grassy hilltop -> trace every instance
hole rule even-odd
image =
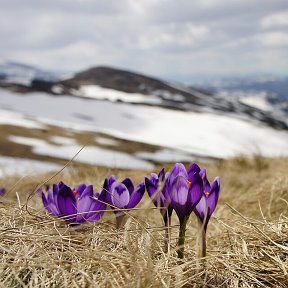
[[[186,252],[184,261],[178,259],[176,253],[176,243],[178,224],[177,216],[173,215],[170,250],[166,255],[162,250],[164,233],[162,219],[146,193],[138,208],[128,213],[125,226],[122,230],[115,230],[113,212],[109,209],[99,222],[85,224],[75,228],[68,228],[63,221],[53,218],[45,213],[40,197],[36,193],[27,201],[28,195],[32,193],[38,185],[47,181],[52,184],[62,180],[72,187],[80,182],[91,183],[99,190],[105,177],[113,174],[120,178],[129,176],[136,182],[143,181],[144,177],[149,175],[151,171],[128,171],[103,168],[93,168],[76,164],[70,165],[57,175],[48,175],[23,177],[9,177],[2,179],[0,184],[8,188],[7,194],[0,199],[1,223],[0,237],[1,249],[0,278],[1,287],[226,287],[287,287],[288,279],[288,158],[268,159],[256,156],[250,160],[242,157],[206,165],[210,181],[219,174],[221,181],[221,191],[218,205],[208,228],[208,238],[206,266],[202,267],[197,259],[197,228],[196,217],[192,214],[187,227]]]

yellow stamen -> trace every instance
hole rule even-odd
[[[209,195],[209,192],[205,192],[206,199]]]
[[[189,188],[191,186],[191,182],[188,180],[186,180],[186,184],[188,185]]]

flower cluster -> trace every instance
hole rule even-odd
[[[82,184],[72,189],[62,182],[57,185],[55,183],[52,188],[47,187],[46,192],[41,191],[43,205],[48,213],[56,217],[64,219],[65,221],[75,225],[84,222],[91,222],[100,220],[106,209],[107,204],[113,211],[116,218],[116,225],[119,229],[127,211],[136,207],[141,200],[146,189],[156,208],[157,206],[163,218],[166,230],[165,245],[168,245],[169,228],[173,211],[177,214],[180,223],[178,243],[178,256],[183,259],[186,225],[188,220],[192,212],[197,216],[202,237],[202,257],[206,256],[206,235],[208,223],[217,205],[220,189],[220,184],[219,177],[216,177],[211,186],[208,180],[205,169],[201,169],[198,165],[194,163],[186,170],[185,166],[181,163],[176,163],[171,172],[165,172],[164,168],[157,174],[153,173],[142,182],[135,187],[131,179],[126,177],[121,183],[113,175],[105,179],[101,193],[93,191],[93,185],[88,185]],[[165,247],[166,252],[169,247]]]
[[[170,219],[173,211],[174,210],[178,217],[180,225],[178,243],[178,256],[183,259],[184,253],[184,248],[186,225],[191,213],[194,211],[198,219],[200,230],[202,237],[202,244],[201,255],[203,258],[206,254],[206,235],[208,223],[216,207],[218,201],[220,190],[220,182],[219,177],[216,177],[211,186],[208,180],[205,169],[202,169],[194,162],[187,171],[185,167],[182,163],[176,163],[171,172],[165,173],[163,168],[158,175],[152,173],[150,179],[145,178],[146,189],[154,204],[159,207],[165,223],[166,229],[170,223]],[[165,249],[167,252],[167,247]]]

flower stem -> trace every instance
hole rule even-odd
[[[187,218],[187,216],[180,220],[179,234],[178,243],[178,251],[177,249],[178,258],[183,259],[184,257],[184,253],[185,235],[187,222],[189,218],[189,215]]]
[[[119,213],[118,215],[117,213],[115,214],[116,218],[116,228],[118,229],[122,228],[123,224],[123,219],[124,221],[125,214]]]
[[[204,265],[205,264],[206,250],[206,230],[203,223],[199,219],[198,224],[198,233],[200,240],[199,250],[198,254],[202,264]]]
[[[169,249],[169,244],[170,234],[171,218],[172,217],[169,217],[167,209],[166,211],[164,211],[162,215],[163,217],[165,228],[164,245],[164,249],[163,247],[164,253],[168,253]]]

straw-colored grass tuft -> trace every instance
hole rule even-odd
[[[46,214],[42,207],[41,200],[37,194],[26,204],[27,193],[35,188],[35,181],[24,179],[11,188],[7,195],[0,199],[0,260],[0,287],[219,287],[288,287],[288,223],[287,212],[288,190],[287,159],[261,160],[236,159],[208,166],[208,176],[220,175],[223,184],[219,206],[208,228],[207,256],[205,261],[197,259],[197,232],[195,215],[191,215],[187,228],[187,235],[184,260],[178,260],[176,250],[176,242],[178,226],[177,218],[174,214],[171,230],[170,249],[167,254],[163,252],[164,227],[159,213],[146,196],[139,208],[127,213],[125,226],[120,230],[115,230],[113,213],[109,209],[99,223],[89,223],[79,226],[69,227],[60,219],[55,219]],[[79,182],[81,177],[85,177],[84,181],[99,185],[103,175],[111,171],[97,171],[97,178],[94,173],[82,172],[82,176],[77,178],[73,172],[54,178],[51,182],[57,182],[59,177],[73,186]],[[133,172],[133,179],[140,181],[146,174]],[[119,176],[126,176],[128,172],[112,171]],[[6,179],[6,183],[12,183],[12,179]]]

